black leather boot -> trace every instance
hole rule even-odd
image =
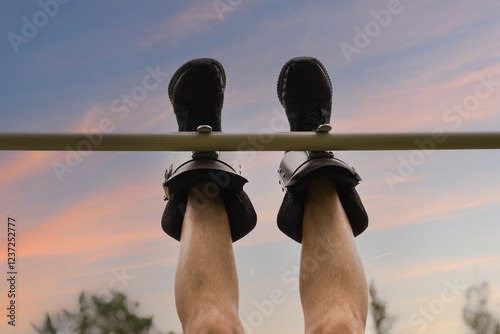
[[[332,152],[316,151],[297,152],[291,151],[285,153],[278,170],[281,185],[286,192],[277,217],[278,226],[280,230],[294,240],[300,243],[302,239],[302,228],[305,200],[305,190],[309,182],[320,175],[326,175],[334,180],[339,197],[350,223],[355,237],[367,229],[368,217],[355,187],[361,179],[355,170],[344,162],[336,158]],[[291,131],[329,131],[332,101],[332,85],[326,69],[317,59],[310,57],[300,57],[292,59],[286,63],[281,71],[278,82],[278,97],[284,108],[290,124]]]
[[[205,182],[205,189],[195,196],[194,208],[205,205],[209,199],[218,196],[222,196],[228,214],[233,242],[248,234],[255,227],[257,217],[251,201],[243,190],[243,186],[247,181],[241,174],[241,167],[235,158],[236,154],[228,152],[182,152],[175,155],[174,161],[166,171],[164,186],[167,204],[162,217],[162,228],[169,235],[177,240],[181,239],[182,224],[187,204],[187,198],[189,186],[198,182]],[[203,58],[189,61],[178,69],[172,78],[169,85],[169,96],[172,103],[180,131],[221,131],[221,114],[225,85],[225,74],[222,65],[214,59]]]

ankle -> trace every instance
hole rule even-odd
[[[209,206],[218,206],[223,205],[223,202],[221,194],[221,189],[213,182],[206,181],[202,181],[192,184],[188,189],[188,203],[198,208],[205,208]]]
[[[336,195],[337,191],[334,180],[332,177],[325,175],[320,175],[309,182],[306,188],[307,197],[322,197],[330,195]]]

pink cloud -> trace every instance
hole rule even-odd
[[[100,105],[94,105],[89,109],[85,110],[85,116],[83,116],[80,123],[76,125],[76,132],[85,132],[90,131],[94,129],[98,129],[99,122],[103,118],[106,111],[104,107]]]
[[[78,199],[71,206],[64,208],[55,216],[46,219],[24,233],[23,238],[24,247],[20,249],[21,257],[53,256],[69,254],[95,253],[103,257],[112,255],[120,245],[128,242],[137,243],[142,240],[158,238],[159,234],[157,230],[153,231],[149,229],[139,228],[134,219],[146,210],[152,195],[150,183],[143,180],[135,183],[112,189],[102,193],[97,193],[90,197],[83,200]],[[0,255],[4,259],[5,254]],[[106,253],[99,253],[106,250]]]
[[[12,153],[2,158],[5,161],[2,165],[2,172],[0,175],[0,187],[4,187],[8,184],[16,183],[22,179],[37,177],[52,168],[52,163],[56,161],[64,161],[63,157],[66,153],[55,151],[24,151]],[[76,132],[89,131],[98,128],[99,121],[102,119],[104,111],[103,106],[95,105],[86,111],[85,114],[79,122],[74,124],[71,130]]]
[[[484,20],[489,17],[493,19],[496,4],[478,6],[474,3],[465,1],[457,1],[454,5],[454,14],[443,18],[443,9],[438,7],[449,6],[443,3],[415,2],[401,2],[403,10],[398,16],[393,16],[389,25],[377,36],[372,40],[371,44],[358,55],[353,58],[357,60],[374,56],[389,55],[401,50],[417,47],[430,42],[437,41],[459,31],[465,31],[474,30],[471,26]],[[383,6],[367,6],[365,1],[356,6],[351,6],[344,15],[351,18],[353,28],[357,26],[362,29],[373,18],[370,14],[371,10],[377,11],[383,9]],[[453,56],[463,57],[463,44],[461,44],[461,53],[453,54],[454,49],[449,47],[439,50],[433,50],[431,57],[440,59],[446,64],[453,60]],[[497,38],[498,32],[493,32],[488,36],[484,36],[479,40],[472,40],[466,42],[474,45],[469,48],[470,52],[474,54],[474,49],[484,49],[486,45],[492,45]],[[346,36],[345,41],[351,43],[355,32],[349,32]],[[440,52],[444,52],[443,57],[436,56]]]
[[[446,192],[440,192],[424,197],[419,193],[397,193],[397,196],[386,193],[382,195],[374,195],[362,196],[365,205],[370,215],[371,225],[369,231],[375,231],[410,225],[463,217],[472,215],[487,209],[493,204],[500,203],[500,194],[495,190],[485,189],[470,191],[469,195],[462,195],[459,190],[450,190]],[[462,183],[458,187],[466,188]],[[367,190],[368,194],[374,192]]]
[[[446,131],[460,131],[460,127],[455,129],[455,122],[445,118],[447,110],[455,104],[463,104],[466,98],[475,96],[476,88],[481,85],[480,77],[487,79],[493,74],[493,80],[499,82],[498,74],[500,70],[500,65],[495,65],[460,76],[441,80],[437,83],[428,83],[425,74],[399,83],[398,88],[379,85],[366,94],[361,104],[355,106],[359,111],[337,121],[338,127],[345,131],[351,129],[358,131],[375,132],[393,132],[396,126],[397,132],[418,131],[424,129],[431,130],[439,127]],[[479,101],[479,106],[466,117],[462,116],[462,124],[476,120],[484,120],[498,113],[495,107],[500,101],[500,92],[497,87],[487,100]],[[481,93],[487,93],[486,88],[482,88]],[[350,96],[338,97],[345,100]]]
[[[220,1],[227,6],[223,8],[218,8],[215,1],[198,1],[193,5],[167,19],[167,21],[159,26],[156,31],[145,38],[140,45],[143,47],[147,47],[155,43],[166,39],[177,42],[194,33],[205,31],[211,28],[214,24],[222,22],[226,18],[234,13],[247,10],[248,5],[254,4],[260,1],[256,0],[246,0],[241,3],[233,5],[225,1]]]
[[[18,254],[19,262],[22,267],[22,293],[19,301],[23,306],[18,314],[33,320],[47,311],[52,312],[73,304],[75,295],[83,289],[105,288],[112,277],[111,269],[121,270],[120,263],[126,263],[127,272],[142,268],[154,266],[158,267],[172,265],[176,262],[176,244],[165,244],[166,237],[161,231],[159,223],[162,203],[156,198],[157,192],[151,188],[151,181],[148,176],[122,186],[110,188],[86,198],[75,198],[74,202],[62,208],[54,215],[40,221],[36,226],[25,229],[21,232]],[[0,260],[5,261],[6,252],[0,255]],[[45,305],[50,295],[51,306]],[[109,262],[114,264],[109,268]],[[125,257],[127,262],[122,262]]]
[[[2,166],[2,173],[0,173],[0,187],[4,188],[7,184],[11,184],[19,181],[22,179],[37,177],[50,168],[51,164],[60,153],[58,152],[32,151],[27,152],[20,152],[12,153],[2,158],[3,161]]]
[[[491,256],[487,257],[468,259],[438,259],[422,262],[415,262],[407,264],[408,268],[401,273],[390,277],[389,281],[406,280],[424,276],[431,274],[443,272],[448,272],[469,267],[486,264],[491,265],[500,261],[500,256]]]
[[[157,28],[155,32],[148,36],[146,38],[141,44],[142,47],[147,47],[157,42],[167,39],[169,39],[176,42],[184,38],[193,33],[202,31],[208,28],[214,23],[220,20],[214,7],[212,2],[203,2],[187,8],[182,12],[175,15],[167,20],[167,21]]]

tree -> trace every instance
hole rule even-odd
[[[125,295],[114,291],[111,295],[111,299],[93,295],[89,298],[83,291],[79,297],[79,309],[75,312],[70,312],[64,309],[53,318],[48,313],[42,326],[38,327],[32,324],[32,326],[38,334],[56,334],[60,333],[71,334],[75,333],[84,334],[104,333],[125,334],[133,333],[135,334],[148,333],[152,327],[153,317],[140,317],[135,314],[135,310],[139,305],[139,303],[130,303]]]
[[[371,299],[371,313],[374,321],[376,333],[379,334],[389,334],[392,326],[394,322],[394,318],[388,316],[387,311],[387,306],[385,301],[381,300],[378,296],[374,282],[372,280],[369,287],[369,291]]]
[[[500,322],[494,318],[494,317],[488,310],[489,286],[487,282],[482,282],[484,283],[469,287],[466,292],[466,304],[463,310],[463,318],[466,324],[473,330],[475,334],[500,334]]]

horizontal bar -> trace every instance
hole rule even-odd
[[[309,132],[265,133],[252,133],[240,134],[215,132],[207,134],[192,132],[180,132],[178,133],[156,134],[53,134],[27,133],[0,133],[0,150],[33,151],[62,151],[66,150],[85,151],[209,151],[291,151],[314,150],[404,150],[427,149],[449,150],[466,149],[500,149],[500,132],[470,133],[359,133],[321,133]]]

